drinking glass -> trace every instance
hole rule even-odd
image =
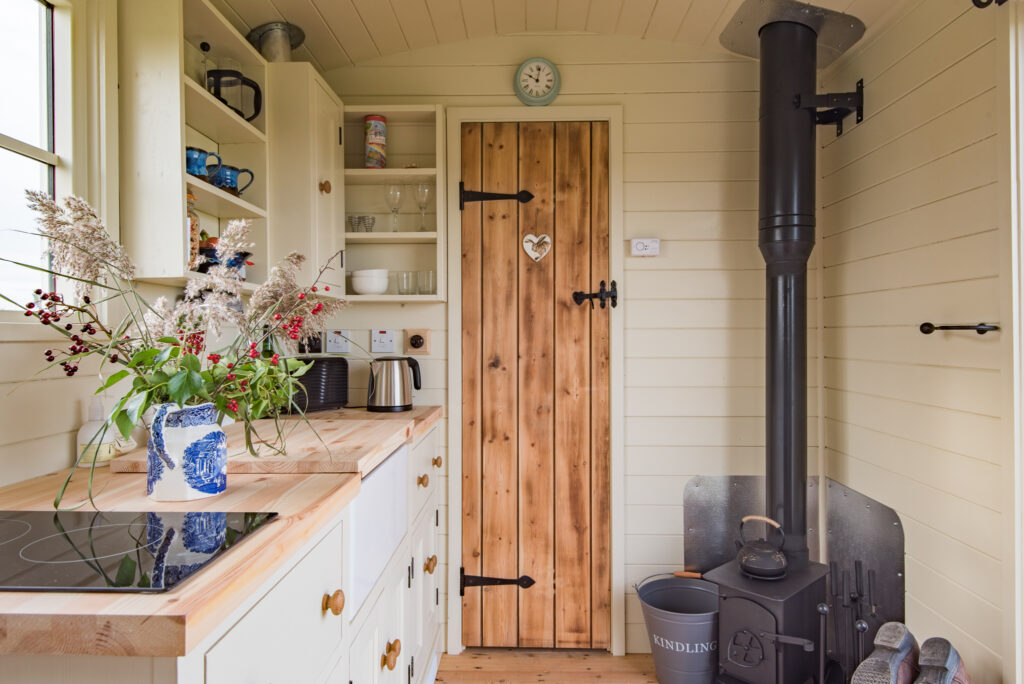
[[[348,232],[362,232],[363,228],[363,217],[358,215],[349,215],[347,218],[347,223],[349,227]]]
[[[386,204],[390,211],[392,216],[391,225],[391,232],[398,232],[398,214],[403,194],[403,189],[401,185],[397,184],[391,184],[386,187],[385,194],[385,198]]]
[[[398,293],[403,295],[416,294],[417,290],[417,273],[414,271],[397,271],[397,283]]]
[[[419,231],[428,231],[426,224],[425,213],[429,203],[433,188],[431,184],[427,183],[420,183],[415,186],[414,197],[420,210],[420,222]]]
[[[418,290],[418,294],[434,294],[436,291],[436,282],[435,271],[431,270],[425,270],[417,272]]]

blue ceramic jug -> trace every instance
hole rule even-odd
[[[186,147],[185,152],[186,168],[187,173],[200,178],[207,179],[216,174],[222,166],[222,162],[221,158],[218,154],[210,152],[194,147]],[[216,158],[217,162],[215,165],[208,165],[207,162],[210,156]]]
[[[206,168],[211,183],[220,188],[237,196],[250,186],[254,179],[254,175],[252,171],[248,169],[239,169],[233,166],[218,164],[214,169],[212,164]],[[238,179],[240,174],[249,174],[249,181],[242,187],[238,187]]]

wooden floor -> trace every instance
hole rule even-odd
[[[443,655],[436,682],[467,684],[512,684],[542,682],[557,684],[564,682],[603,682],[619,684],[657,684],[651,657],[647,655],[612,656],[606,652],[595,651],[503,649],[467,649],[463,654],[456,656]]]

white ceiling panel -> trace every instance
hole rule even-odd
[[[427,0],[428,7],[439,43],[455,42],[467,38],[460,0]]]
[[[531,32],[589,32],[604,35],[625,35],[719,49],[718,36],[744,0],[210,0],[241,33],[268,21],[289,21],[301,27],[307,35],[306,43],[295,51],[295,59],[310,61],[323,71],[404,51],[473,38]],[[858,16],[867,25],[869,34],[920,0],[814,0],[817,5]]]
[[[607,35],[613,35],[618,24],[619,16],[623,8],[623,0],[591,0],[591,8],[588,17],[587,30],[596,33]]]
[[[691,5],[692,0],[658,0],[651,17],[645,36],[650,39],[673,40],[677,33]]]
[[[409,45],[390,2],[379,0],[352,0],[354,7],[377,49],[380,54],[392,54],[409,50]]]
[[[467,35],[471,38],[485,37],[496,33],[495,17],[493,4],[488,0],[462,0],[461,3]]]
[[[557,6],[556,27],[558,31],[580,32],[586,29],[587,18],[589,10],[589,0],[558,0]]]
[[[523,32],[526,30],[526,0],[493,0],[496,28],[499,35],[505,35]]]
[[[642,37],[646,31],[649,24],[656,0],[628,0],[623,6],[615,32],[620,35]]]
[[[437,37],[434,31],[433,23],[425,0],[391,0],[391,4],[396,15],[405,39],[412,50],[431,46],[437,44]]]
[[[556,30],[557,2],[554,0],[527,0],[526,7],[527,30],[533,32],[541,32],[552,31]]]

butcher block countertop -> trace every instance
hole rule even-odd
[[[335,518],[359,492],[359,473],[246,473],[229,475],[227,490],[222,495],[191,502],[154,502],[145,497],[145,474],[117,473],[104,468],[95,470],[94,497],[98,510],[116,511],[277,511],[280,516],[174,590],[155,594],[125,594],[58,592],[0,592],[0,654],[71,654],[170,657],[183,656],[215,630],[238,606],[292,559],[320,528]],[[53,510],[53,499],[67,471],[61,471],[0,488],[0,510]],[[373,414],[351,409],[335,412],[335,418],[357,420],[367,418],[391,424],[410,441],[429,430],[441,417],[440,407],[424,407],[407,413]],[[80,510],[91,510],[87,497],[88,470],[78,472],[61,505],[68,508],[85,503]],[[415,425],[406,433],[406,426],[411,418]]]
[[[417,440],[441,418],[441,407],[419,407],[407,412],[372,413],[362,409],[348,409],[308,413],[305,420],[290,419],[283,422],[288,447],[285,455],[274,454],[264,447],[259,456],[252,456],[246,450],[242,423],[236,423],[224,429],[228,439],[228,473],[359,473],[363,478],[404,442]],[[114,460],[110,467],[115,472],[145,473],[147,466],[147,448],[141,447]],[[256,433],[265,437],[277,434],[272,421],[257,421]]]

